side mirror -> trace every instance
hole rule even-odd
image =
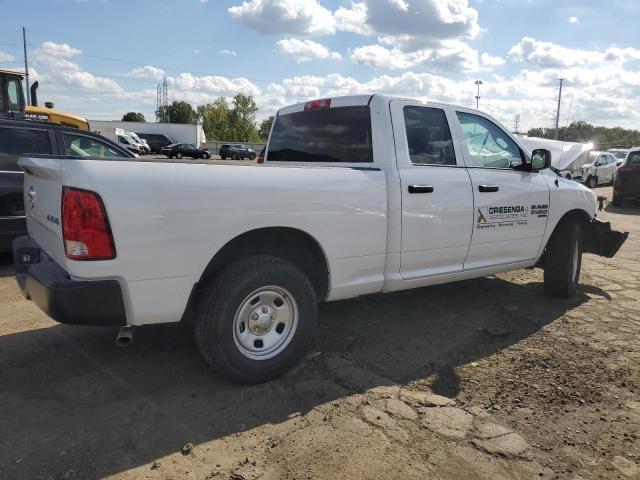
[[[537,149],[533,150],[531,160],[531,168],[533,171],[537,171],[545,169],[551,167],[552,154],[549,150],[543,149]]]

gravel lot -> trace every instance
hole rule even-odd
[[[0,478],[236,479],[375,478],[383,479],[640,478],[640,204],[629,204],[623,209],[606,206],[601,216],[632,235],[613,261],[586,255],[580,291],[571,301],[550,300],[542,294],[542,271],[526,270],[453,284],[322,305],[319,336],[314,350],[302,365],[279,381],[255,387],[235,386],[210,373],[198,354],[190,332],[181,324],[138,329],[132,348],[115,347],[116,329],[57,325],[21,297],[13,279],[9,256],[0,262]],[[599,188],[597,193],[611,196],[611,188]]]

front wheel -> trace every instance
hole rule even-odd
[[[255,160],[256,156],[253,152],[249,157],[251,161]]]
[[[557,227],[550,239],[546,249],[544,263],[544,287],[547,295],[558,298],[570,298],[576,291],[580,277],[582,254],[582,230],[579,224],[572,222],[566,222]]]
[[[204,287],[194,325],[198,347],[205,360],[214,370],[233,380],[245,383],[261,383],[277,378],[295,365],[305,353],[307,346],[314,337],[317,319],[317,300],[314,288],[306,275],[294,264],[276,257],[256,255],[234,263]]]
[[[205,152],[202,156],[203,159],[209,159],[211,155],[210,154]]]
[[[183,157],[182,153],[179,152],[175,155],[177,159],[182,159],[182,155]]]
[[[597,187],[598,184],[597,177],[593,176],[590,176],[587,180],[587,186],[592,189]]]

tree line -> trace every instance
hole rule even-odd
[[[162,123],[185,123],[189,124],[198,123],[202,124],[205,135],[209,139],[245,142],[266,142],[270,132],[274,117],[270,116],[258,124],[256,118],[258,108],[252,96],[239,93],[230,102],[224,97],[219,97],[211,103],[200,105],[195,110],[190,103],[183,101],[174,101],[169,105],[160,107],[156,114]],[[128,112],[122,117],[122,121],[145,121],[144,114],[137,112]]]
[[[640,145],[640,131],[615,127],[612,128],[592,125],[584,121],[575,121],[565,127],[560,128],[558,134],[558,140],[565,141],[583,143],[593,143],[595,150],[605,150],[618,147],[625,148],[629,148]],[[555,138],[555,128],[532,128],[527,133],[528,136],[553,139]]]

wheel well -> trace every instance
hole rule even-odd
[[[554,236],[559,229],[561,225],[565,224],[569,222],[574,222],[580,225],[584,232],[586,228],[591,220],[591,218],[588,213],[583,210],[578,209],[574,209],[566,213],[558,222],[554,228],[554,230],[551,235],[550,235],[542,255],[540,259],[536,265],[543,266],[546,252],[546,248],[548,244]]]
[[[285,227],[271,227],[253,230],[240,235],[227,243],[213,258],[207,266],[200,280],[200,284],[216,275],[233,262],[246,256],[259,254],[275,256],[291,262],[300,268],[308,277],[314,286],[319,299],[325,299],[329,286],[329,270],[325,255],[317,241],[307,233],[297,229]]]

